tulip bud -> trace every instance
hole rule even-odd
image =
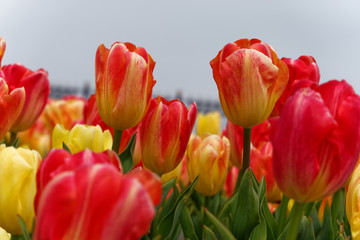
[[[156,81],[153,80],[153,71],[155,63],[151,57],[144,48],[136,46],[130,43],[124,43],[116,42],[108,50],[102,43],[98,48],[96,54],[95,66],[96,84],[96,101],[99,113],[103,121],[111,127],[117,130],[123,130],[131,128],[137,125],[144,117],[149,107],[152,95],[152,89]]]
[[[320,85],[313,89],[307,88],[299,90],[290,98],[285,103],[278,119],[272,122],[273,166],[275,179],[281,191],[287,196],[294,199],[298,202],[307,202],[318,201],[336,192],[346,181],[351,174],[358,160],[360,149],[360,98],[348,83],[333,80]]]
[[[4,80],[0,76],[0,142],[16,120],[20,113],[24,104],[25,98],[25,92],[24,88],[17,88],[9,92],[8,86]]]
[[[149,110],[140,127],[140,144],[144,166],[154,172],[160,175],[170,172],[178,166],[183,157],[196,119],[197,108],[194,102],[188,109],[187,109],[184,103],[179,100],[168,101],[162,97],[158,97],[152,100],[152,105]]]
[[[206,133],[211,134],[219,134],[220,132],[220,128],[221,116],[219,112],[217,111],[213,111],[215,112],[206,113],[208,114],[199,113],[197,119],[197,133],[200,137],[201,136]]]
[[[14,64],[8,65],[1,67],[4,74],[4,78],[8,85],[10,90],[11,91],[16,88],[24,87],[25,91],[25,101],[21,112],[16,121],[13,125],[11,129],[12,132],[18,132],[23,131],[31,127],[42,112],[47,102],[48,97],[50,93],[50,87],[47,70],[40,69],[34,72],[28,69],[24,66],[18,63]]]
[[[24,220],[29,233],[32,229],[34,215],[34,208],[33,204],[35,195],[37,190],[36,187],[36,173],[41,160],[40,154],[35,151],[22,148],[15,149],[14,147],[6,147],[4,144],[0,146],[0,195],[0,226],[2,227],[8,232],[12,234],[21,234],[22,232],[19,224],[17,215],[20,215]]]
[[[286,64],[279,59],[271,46],[257,39],[241,39],[235,42],[227,44],[210,63],[213,70],[213,76],[218,88],[220,101],[223,110],[227,118],[235,124],[246,128],[250,128],[266,120],[272,111],[276,102],[284,91],[288,80],[289,74]]]
[[[52,140],[53,148],[63,148],[63,142],[67,145],[72,153],[77,153],[86,149],[87,148],[95,152],[102,152],[106,150],[110,150],[112,146],[112,138],[111,134],[108,130],[102,131],[100,126],[89,126],[80,124],[76,124],[70,131],[65,129],[64,127],[58,124],[53,131]]]
[[[5,40],[1,37],[0,38],[0,68],[1,66],[1,62],[6,49],[6,44]]]
[[[227,174],[228,165],[230,154],[230,143],[226,137],[220,137],[217,135],[204,135],[203,138],[196,136],[192,137],[187,148],[187,157],[188,155],[187,167],[189,176],[191,183],[198,175],[199,177],[198,182],[195,187],[197,191],[206,196],[212,196],[221,190],[224,184]]]

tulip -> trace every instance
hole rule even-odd
[[[201,136],[206,133],[213,134],[219,134],[220,132],[220,128],[221,116],[219,112],[217,111],[213,111],[215,112],[206,113],[208,114],[199,113],[197,119],[197,133],[200,137]]]
[[[294,60],[289,58],[282,58],[281,60],[287,64],[289,71],[289,80],[287,84],[286,88],[283,93],[279,99],[276,103],[275,107],[271,115],[273,117],[278,116],[286,100],[292,95],[299,89],[309,87],[314,87],[318,85],[320,80],[320,75],[318,66],[314,58],[310,56],[300,56],[299,58]]]
[[[1,37],[0,38],[0,68],[1,66],[2,59],[6,49],[6,44],[5,40]]]
[[[108,130],[102,131],[100,126],[91,126],[80,124],[76,124],[70,131],[65,129],[64,127],[58,124],[54,129],[52,139],[53,148],[63,148],[63,142],[67,145],[71,153],[77,153],[86,149],[87,148],[95,152],[102,152],[106,150],[110,150],[112,146],[112,138],[111,134]]]
[[[0,227],[0,240],[9,240],[11,239],[11,235],[4,230],[4,229]]]
[[[198,136],[194,136],[190,141],[187,150],[187,167],[190,180],[192,183],[196,177],[199,176],[195,189],[202,194],[206,196],[212,196],[221,190],[226,179],[229,159],[230,155],[230,145],[229,140],[225,137],[221,137],[217,135],[204,135],[203,139]]]
[[[11,129],[12,132],[18,132],[23,131],[31,127],[36,120],[42,112],[47,102],[48,97],[50,93],[50,87],[47,70],[40,69],[34,72],[28,69],[24,66],[18,63],[14,64],[8,65],[1,67],[4,74],[4,78],[8,85],[11,92],[14,89],[24,87],[26,95],[24,104],[21,112],[16,121],[13,125]]]
[[[352,175],[346,195],[346,213],[350,226],[352,238],[355,240],[359,240],[360,238],[360,220],[359,222],[360,216],[360,167],[358,166],[357,166]]]
[[[0,76],[0,141],[6,135],[7,131],[11,128],[13,124],[16,120],[20,113],[24,104],[25,98],[25,92],[24,88],[17,88],[9,92],[8,86],[4,80]]]
[[[47,126],[50,130],[52,132],[57,123],[61,125],[66,129],[71,129],[76,122],[83,120],[84,117],[83,114],[85,103],[85,99],[75,96],[67,96],[58,100],[54,100],[50,99],[47,104],[45,108],[43,113],[44,121]]]
[[[102,44],[97,48],[95,63],[96,87],[96,101],[101,119],[109,126],[120,131],[134,127],[143,119],[149,107],[152,95],[152,89],[156,81],[153,80],[153,71],[155,63],[151,57],[144,48],[136,46],[130,43],[125,43],[115,42],[109,50]]]
[[[37,175],[37,192],[35,200],[35,209],[37,209],[38,203],[44,189],[49,182],[57,175],[67,171],[71,171],[85,166],[97,164],[109,164],[116,168],[119,172],[121,169],[118,157],[114,152],[109,150],[102,153],[95,153],[87,149],[81,152],[77,153],[73,155],[66,151],[62,149],[53,149],[42,162],[39,168]]]
[[[251,150],[250,166],[253,171],[256,178],[260,182],[262,177],[264,176],[266,183],[266,195],[268,202],[277,202],[281,201],[282,196],[281,192],[276,184],[273,172],[272,163],[273,162],[272,157],[273,148],[271,142],[268,142],[258,149],[258,148],[253,147]]]
[[[235,42],[227,44],[210,63],[213,71],[213,76],[218,88],[220,101],[223,110],[227,118],[233,123],[246,128],[250,128],[262,122],[268,118],[273,109],[276,102],[284,91],[288,80],[289,74],[286,64],[279,59],[271,46],[257,39],[241,39]]]
[[[224,192],[225,194],[228,198],[234,193],[238,176],[239,172],[239,168],[234,166],[233,166],[229,168],[227,176],[225,181],[224,188]],[[231,146],[231,143],[230,144]]]
[[[313,88],[307,88],[299,90],[285,103],[278,119],[272,123],[273,131],[272,135],[273,151],[273,166],[275,179],[280,189],[284,194],[300,203],[318,201],[336,192],[346,181],[355,167],[360,151],[360,98],[348,83],[333,80]]]
[[[176,168],[169,172],[170,173],[162,174],[161,177],[161,182],[164,183],[165,183],[174,178],[176,178],[176,181],[180,181],[181,176],[183,167],[184,159],[183,159]],[[186,158],[185,155],[184,158]]]
[[[0,196],[0,226],[8,232],[12,234],[21,234],[22,232],[19,224],[17,215],[20,215],[24,220],[29,233],[32,229],[34,214],[34,208],[33,204],[36,191],[36,173],[41,160],[40,154],[35,151],[22,148],[15,149],[14,147],[6,147],[3,143],[0,147]]]
[[[34,240],[51,239],[71,240],[76,239],[113,240],[117,239],[132,240],[140,239],[148,230],[155,213],[154,205],[151,198],[144,187],[137,178],[129,176],[123,175],[115,168],[111,165],[107,164],[97,164],[93,165],[89,165],[56,175],[45,187],[38,206],[36,227],[33,236]]]
[[[181,161],[184,155],[196,118],[197,108],[195,102],[187,109],[184,103],[179,100],[168,101],[160,96],[153,100],[149,112],[144,119],[140,127],[140,145],[144,166],[150,170],[160,175],[167,173],[176,168]]]

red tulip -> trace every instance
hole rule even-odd
[[[103,131],[108,130],[110,131],[113,136],[114,132],[113,128],[110,127],[104,123],[99,114],[96,103],[96,97],[94,93],[93,95],[91,95],[85,104],[84,109],[84,124],[88,125],[92,125],[94,126],[99,125],[102,129]]]
[[[299,58],[294,60],[289,58],[282,58],[281,60],[286,63],[289,69],[289,80],[287,84],[286,88],[281,96],[277,102],[271,116],[278,116],[282,107],[287,99],[299,89],[309,87],[314,87],[319,84],[320,78],[320,74],[318,66],[314,58],[310,56],[300,56]]]
[[[6,47],[6,43],[4,39],[1,37],[0,38],[0,66],[1,68],[1,63],[3,56],[5,52]]]
[[[138,239],[147,232],[155,213],[154,205],[146,190],[136,178],[121,174],[113,165],[107,164],[96,164],[77,168],[72,171],[63,172],[55,176],[45,187],[39,202],[36,221],[36,226],[33,236],[34,240],[52,239],[55,240],[78,239],[99,240],[103,239],[110,240],[115,240],[119,239],[128,240]]]
[[[10,129],[16,120],[20,113],[24,104],[25,98],[25,92],[24,88],[17,88],[10,91],[7,84],[6,84],[5,80],[0,77],[0,141]]]
[[[196,119],[197,109],[195,102],[187,109],[184,103],[179,100],[168,101],[162,97],[158,97],[153,99],[148,113],[142,122],[140,129],[140,142],[143,161],[145,167],[160,175],[171,171],[176,168],[181,161],[183,157]]]
[[[266,120],[273,110],[275,104],[285,89],[288,79],[288,69],[285,63],[280,60],[271,46],[257,39],[241,39],[235,42],[227,44],[210,63],[213,70],[213,76],[218,87],[221,106],[227,118],[233,123],[246,128],[250,128]]]
[[[38,170],[37,175],[37,194],[35,200],[35,209],[37,209],[38,203],[44,189],[49,182],[57,175],[61,173],[66,171],[70,171],[84,166],[98,164],[98,163],[107,164],[112,164],[119,172],[121,168],[119,164],[119,160],[117,155],[112,151],[106,151],[102,153],[95,153],[89,150],[86,150],[73,155],[62,149],[53,149],[42,162]]]
[[[360,97],[354,91],[350,85],[344,81],[330,81],[312,89],[307,88],[297,91],[285,104],[277,121],[274,121],[272,142],[273,146],[273,165],[275,178],[280,189],[287,196],[301,202],[317,201],[331,195],[343,185],[349,177],[357,162],[360,150]]]
[[[48,97],[50,93],[50,86],[48,78],[48,74],[44,69],[40,69],[34,72],[28,69],[24,66],[17,63],[15,64],[8,65],[1,67],[4,74],[4,78],[8,85],[11,92],[14,89],[24,87],[26,95],[24,104],[21,112],[16,121],[13,125],[11,129],[12,132],[18,132],[23,131],[31,127],[42,112],[47,102]]]
[[[130,43],[124,43],[116,42],[108,50],[102,43],[98,48],[96,54],[95,68],[96,82],[96,101],[101,118],[109,126],[117,130],[123,130],[131,128],[137,125],[144,117],[149,107],[152,95],[152,89],[155,83],[152,73],[155,65],[154,61],[144,48],[136,46]]]

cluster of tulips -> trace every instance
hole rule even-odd
[[[333,80],[320,84],[319,67],[312,56],[302,56],[297,59],[279,58],[271,46],[257,39],[242,39],[226,45],[210,63],[219,92],[220,103],[228,121],[225,129],[221,129],[220,112],[198,113],[195,102],[187,108],[181,100],[168,100],[160,96],[152,98],[152,91],[155,84],[153,73],[155,62],[145,49],[129,43],[116,42],[109,49],[102,45],[97,48],[95,59],[96,92],[89,99],[73,96],[56,99],[49,99],[50,87],[47,70],[32,71],[18,63],[1,66],[6,46],[4,39],[0,37],[0,240],[15,239],[35,240],[122,239],[195,239],[271,239],[360,239],[360,167],[356,168],[360,151],[360,98],[346,81]]]

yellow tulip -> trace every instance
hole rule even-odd
[[[103,132],[100,126],[92,126],[77,124],[70,131],[66,129],[61,125],[56,125],[53,131],[52,140],[53,148],[62,148],[64,142],[69,148],[72,154],[77,153],[86,149],[87,148],[93,151],[98,153],[107,150],[111,149],[112,145],[112,138],[111,134],[108,129]]]
[[[197,133],[200,137],[201,136],[206,133],[213,134],[219,134],[220,132],[220,128],[221,116],[219,112],[218,111],[214,111],[206,114],[200,113],[198,114],[197,123]]]
[[[10,234],[5,231],[7,230],[5,230],[0,227],[0,240],[9,240],[11,239],[11,235]]]
[[[36,151],[23,148],[6,147],[3,143],[0,147],[0,206],[0,226],[8,232],[12,234],[21,234],[21,231],[17,216],[20,215],[25,221],[28,231],[31,231],[34,217],[34,209],[33,204],[36,192],[36,173],[41,160],[40,154]]]
[[[353,173],[352,177],[351,178],[346,196],[346,212],[349,222],[350,225],[352,238],[355,240],[359,240],[360,238],[360,167],[358,166],[357,166]]]
[[[187,150],[187,165],[188,173],[191,183],[198,175],[199,177],[198,182],[194,188],[199,192],[207,196],[212,196],[221,190],[224,184],[227,174],[230,152],[230,145],[229,140],[225,137],[221,137],[217,135],[203,135],[202,138],[198,136],[195,136],[190,139]]]

